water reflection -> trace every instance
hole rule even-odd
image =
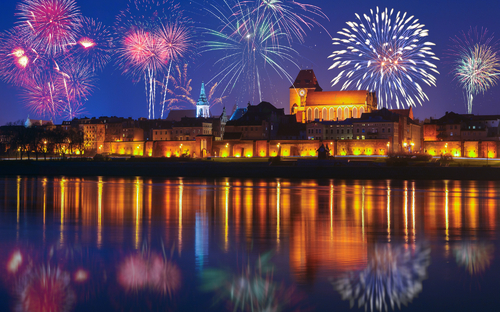
[[[493,244],[484,242],[470,241],[463,241],[461,242],[457,242],[453,248],[453,252],[458,265],[461,267],[465,267],[466,271],[471,275],[479,274],[484,272],[490,267],[493,256],[494,248]]]
[[[215,179],[172,179],[89,177],[0,177],[0,189],[4,190],[0,202],[0,245],[6,253],[0,256],[0,272],[10,296],[18,302],[16,310],[42,311],[40,307],[54,307],[54,311],[75,310],[83,302],[108,302],[107,310],[139,310],[146,300],[150,306],[157,300],[166,306],[189,290],[191,295],[198,296],[199,277],[206,274],[207,268],[224,267],[224,286],[219,286],[218,295],[233,291],[230,306],[245,310],[249,301],[264,309],[282,309],[291,302],[285,292],[296,287],[315,289],[329,282],[331,276],[342,298],[373,311],[407,304],[419,293],[429,265],[429,245],[433,251],[433,264],[440,276],[428,276],[437,281],[454,279],[456,273],[465,272],[469,275],[498,272],[495,262],[500,182],[438,181],[391,181]],[[272,274],[265,273],[256,259],[269,250],[274,251]],[[42,303],[40,295],[48,292],[39,281],[46,281],[56,301]],[[250,284],[266,291],[248,293]],[[176,309],[187,308],[189,300],[184,299]],[[205,306],[206,301],[190,307],[195,310]],[[32,305],[22,304],[28,294]],[[11,306],[1,306],[0,310],[12,310]]]
[[[415,246],[387,244],[375,244],[370,250],[366,267],[361,270],[349,272],[342,277],[334,281],[334,286],[341,295],[343,300],[349,300],[352,307],[356,301],[359,307],[363,307],[370,310],[387,311],[390,306],[393,310],[396,306],[400,309],[402,304],[407,305],[416,296],[422,291],[422,281],[426,277],[427,271],[430,261],[430,249],[422,246]]]

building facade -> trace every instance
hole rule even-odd
[[[290,113],[296,116],[296,120],[303,123],[316,120],[325,121],[344,120],[350,118],[358,118],[365,112],[370,112],[377,109],[377,99],[374,92],[362,91],[325,91],[320,87],[313,70],[309,69],[300,71],[294,83],[289,90],[289,97]]]

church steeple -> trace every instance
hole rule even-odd
[[[202,82],[199,100],[198,101],[196,107],[196,117],[209,118],[210,116],[209,108],[210,106],[206,95],[204,82]]]

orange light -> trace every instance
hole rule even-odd
[[[16,273],[20,266],[21,266],[23,259],[21,254],[20,251],[15,251],[11,256],[8,263],[7,267],[8,271],[12,273]]]
[[[74,276],[74,280],[77,282],[83,282],[87,281],[88,277],[88,272],[82,269],[78,269]]]
[[[95,46],[95,42],[88,38],[82,38],[78,43],[83,47],[86,49]]]
[[[23,49],[19,48],[15,50],[12,52],[12,56],[13,54],[14,56],[19,58],[23,56],[24,56],[25,53]]]
[[[24,56],[20,57],[17,61],[18,65],[23,68],[26,68],[29,62],[29,61],[28,57]]]

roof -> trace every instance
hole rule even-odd
[[[194,109],[189,109],[187,110],[171,110],[169,113],[167,118],[165,119],[168,121],[181,121],[181,118],[186,117],[196,118],[196,110]]]
[[[414,118],[413,113],[412,107],[407,108],[409,109],[389,109],[389,111],[395,113],[404,117],[406,117],[412,119]]]
[[[385,108],[381,108],[383,109],[372,111],[374,112],[368,113],[363,113],[361,117],[352,121],[353,123],[366,122],[366,121],[373,122],[399,122],[400,118],[400,115],[396,113],[392,112]]]
[[[240,118],[247,112],[247,108],[237,108],[234,113],[233,113],[229,119],[230,121],[234,120],[238,120]]]
[[[316,92],[317,91],[322,91],[322,88],[320,87],[314,72],[312,69],[307,69],[305,70],[301,70],[297,76],[293,84],[290,88],[314,88]]]
[[[307,94],[307,100],[308,106],[319,105],[324,105],[363,104],[363,105],[369,101],[369,97],[373,95],[369,91],[363,90],[350,90],[348,91],[335,91],[313,92]]]

